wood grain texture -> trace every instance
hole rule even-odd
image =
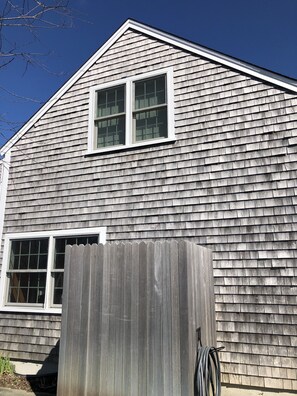
[[[215,317],[213,294],[212,259],[210,251],[189,242],[181,241],[128,243],[99,245],[75,246],[67,248],[63,305],[61,342],[59,369],[58,395],[124,395],[160,395],[169,396],[192,395],[196,349],[196,329],[200,326],[204,341],[211,345],[215,345],[216,339],[214,323]]]

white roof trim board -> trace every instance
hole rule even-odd
[[[92,57],[61,87],[29,120],[2,148],[0,154],[3,155],[12,148],[15,143],[44,115],[74,83],[106,52],[129,28],[139,32],[155,38],[159,40],[216,62],[268,82],[297,93],[297,84],[294,80],[238,60],[234,58],[222,54],[178,37],[159,30],[130,19],[128,19]]]

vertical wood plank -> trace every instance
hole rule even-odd
[[[139,312],[145,308],[139,306],[139,302],[140,284],[139,280],[141,268],[140,264],[139,249],[139,243],[132,243],[132,270],[131,309],[131,342],[132,340],[131,349],[131,395],[135,395],[139,394],[138,390],[139,376],[138,365],[138,361],[143,358],[142,354],[138,347],[139,327]]]
[[[103,289],[102,285],[103,275],[103,245],[96,246],[95,244],[91,246],[90,271],[89,309],[88,342],[88,347],[87,345],[88,355],[87,359],[88,361],[88,391],[90,396],[98,394],[98,389],[100,389],[100,366],[98,360],[101,353],[101,347],[102,309],[102,293]]]
[[[180,356],[181,364],[180,362],[181,378],[181,395],[191,395],[191,390],[189,389],[188,378],[188,361],[189,347],[188,340],[189,334],[188,311],[188,284],[186,256],[186,241],[180,241],[178,247],[178,275],[180,279],[179,288],[179,306],[180,328]]]
[[[209,340],[214,336],[212,329],[214,310],[211,306],[213,299],[207,294],[212,290],[210,256],[208,252],[193,244],[184,241],[127,243],[86,246],[66,248],[65,291],[63,306],[61,349],[58,391],[59,396],[94,396],[98,394],[120,396],[146,395],[150,396],[161,395],[168,396],[193,395],[193,376],[195,349],[195,332],[196,326],[208,324]],[[204,304],[204,314],[200,315],[199,304]]]
[[[138,361],[138,394],[147,394],[147,374],[148,366],[147,368],[149,350],[148,345],[148,316],[149,312],[147,304],[147,292],[148,294],[147,285],[147,246],[144,242],[140,242],[139,247],[139,289],[138,302],[139,306],[138,319],[138,335],[137,333],[138,341],[138,349],[139,357],[141,356]]]
[[[172,241],[170,245],[170,260],[171,276],[170,280],[171,286],[171,308],[170,306],[171,314],[172,344],[172,374],[171,372],[172,380],[172,387],[176,396],[181,395],[181,356],[180,323],[179,317],[180,307],[180,295],[179,297],[180,282],[182,282],[179,276],[178,245],[178,241]]]
[[[101,352],[99,360],[100,360],[100,381],[99,394],[106,394],[108,389],[108,377],[110,373],[108,373],[108,365],[107,365],[109,357],[109,318],[110,296],[110,279],[111,275],[110,270],[110,244],[105,244],[103,251],[103,272],[102,295],[102,313],[101,342]]]
[[[123,318],[125,326],[124,325],[123,342],[123,383],[122,385],[128,395],[132,395],[132,386],[131,384],[134,379],[134,373],[132,369],[132,303],[132,288],[134,288],[134,285],[132,281],[133,266],[132,265],[132,244],[127,242],[124,246],[124,255],[123,260],[124,270],[123,281],[124,279],[123,290],[124,295],[123,304]]]

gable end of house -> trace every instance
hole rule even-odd
[[[294,80],[239,60],[230,56],[225,55],[219,52],[215,51],[161,30],[139,22],[132,19],[128,19],[95,53],[44,105],[39,109],[17,133],[10,138],[1,149],[0,154],[3,157],[33,125],[66,93],[80,78],[84,73],[90,69],[122,35],[130,29],[156,39],[160,41],[171,45],[177,48],[199,56],[230,68],[239,72],[284,89],[293,93],[297,93],[297,82]]]

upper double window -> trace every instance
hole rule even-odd
[[[113,149],[119,149],[131,146],[157,143],[174,138],[173,125],[172,80],[172,74],[171,70],[167,70],[161,72],[140,76],[136,78],[130,78],[106,85],[93,88],[91,94],[89,152]]]

